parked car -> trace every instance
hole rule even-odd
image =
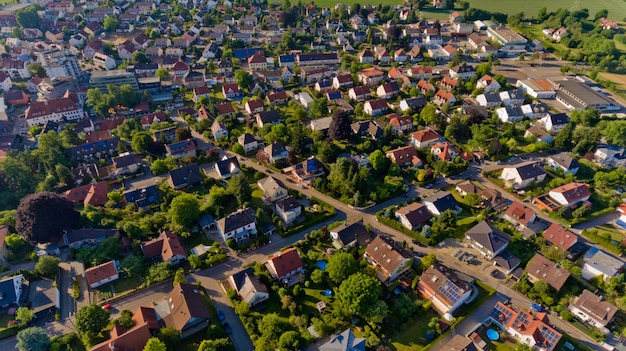
[[[232,329],[228,323],[226,323],[223,325],[225,332],[226,330],[226,333],[230,335],[231,333],[232,335]]]

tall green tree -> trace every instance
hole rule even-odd
[[[137,133],[136,133],[132,136],[131,147],[135,152],[141,153],[145,153],[153,142],[152,138],[148,133],[144,132],[139,132]]]
[[[58,266],[60,262],[59,258],[51,256],[41,256],[35,266],[35,271],[44,276],[49,277],[54,277],[58,270]]]
[[[331,256],[325,270],[331,280],[338,284],[345,280],[350,276],[355,273],[358,269],[358,263],[352,254],[345,252],[340,252]]]
[[[17,334],[17,342],[16,347],[21,351],[46,351],[50,345],[51,341],[45,330],[39,327],[32,327],[21,330]]]
[[[171,203],[168,213],[172,224],[176,226],[180,230],[189,229],[193,223],[195,221],[199,218],[200,210],[200,205],[199,201],[195,195],[187,193],[182,193],[174,198]]]
[[[144,345],[143,351],[167,351],[167,347],[166,346],[162,341],[155,337],[151,337],[153,338],[148,339],[148,341],[145,346]]]
[[[98,334],[108,325],[110,317],[110,311],[107,310],[96,304],[90,304],[79,309],[75,316],[75,322],[76,330],[79,334],[86,333]]]
[[[240,208],[244,207],[244,204],[251,200],[251,190],[249,185],[245,179],[244,175],[239,174],[234,176],[229,180],[226,191],[229,194],[235,197]]]
[[[337,298],[343,307],[350,313],[364,317],[367,317],[374,308],[378,308],[377,303],[382,293],[382,287],[380,282],[377,278],[371,277],[359,272],[352,275],[342,282],[337,291]]]

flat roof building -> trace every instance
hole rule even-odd
[[[106,92],[108,85],[120,86],[126,84],[130,84],[134,91],[139,91],[138,81],[134,74],[135,73],[128,72],[121,70],[115,70],[111,71],[93,71],[91,75],[90,82],[90,86],[93,88],[98,88],[102,91]]]
[[[609,109],[613,105],[612,101],[607,98],[584,83],[578,81],[566,80],[556,82],[557,89],[556,99],[568,108],[572,110],[593,108],[602,110]]]

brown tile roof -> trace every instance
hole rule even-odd
[[[150,259],[154,257],[160,257],[162,261],[167,261],[174,256],[178,255],[182,256],[186,256],[185,250],[181,243],[177,234],[169,231],[164,231],[156,238],[142,243],[141,248],[143,253],[146,258]]]
[[[409,254],[403,250],[396,249],[390,244],[384,241],[381,236],[377,236],[366,248],[365,255],[378,266],[384,270],[387,277],[398,269],[400,265],[404,263],[407,258],[410,258]]]
[[[360,74],[366,77],[369,77],[380,76],[384,74],[384,72],[376,68],[372,67],[370,68],[364,69],[360,71]]]
[[[49,115],[55,113],[63,113],[77,110],[79,108],[76,101],[68,96],[68,98],[64,97],[64,98],[43,101],[41,102],[33,102],[27,109],[25,113],[25,119],[31,119]]]
[[[170,314],[164,318],[165,324],[173,327],[180,331],[189,323],[199,320],[208,320],[209,316],[209,313],[197,286],[186,283],[178,283],[169,295],[168,301],[170,308]]]
[[[618,308],[610,303],[602,300],[602,296],[598,296],[586,289],[581,294],[581,295],[575,298],[573,305],[582,311],[583,311],[595,320],[599,322],[603,325],[610,323],[618,310]]]
[[[439,139],[440,135],[436,132],[430,129],[430,128],[426,128],[419,131],[414,132],[411,134],[413,139],[414,139],[420,142],[435,140]]]
[[[85,206],[89,204],[89,205],[96,206],[104,204],[108,201],[108,185],[106,181],[102,181],[91,185],[89,189],[85,198],[84,203]]]
[[[134,325],[134,327],[120,335],[112,335],[110,339],[103,342],[92,347],[90,351],[105,351],[128,350],[143,350],[147,342],[152,336],[150,328],[148,323]],[[114,334],[113,329],[110,334]]]
[[[399,215],[405,216],[412,226],[416,226],[427,223],[430,218],[432,218],[432,215],[423,204],[415,202],[396,210],[396,214]]]
[[[386,156],[390,157],[394,163],[402,166],[409,162],[413,165],[418,165],[423,162],[419,157],[416,150],[413,146],[407,146],[401,147],[387,152]]]
[[[94,267],[89,268],[85,270],[85,277],[90,285],[97,283],[105,279],[109,278],[118,273],[117,267],[116,266],[115,261],[111,261],[104,263]]]
[[[537,253],[527,265],[526,270],[529,276],[538,280],[541,280],[558,291],[562,288],[565,283],[570,276],[570,272],[562,268],[553,262],[538,253]]]
[[[85,134],[85,139],[86,143],[92,143],[103,140],[107,140],[111,138],[112,136],[111,131],[109,130],[100,130],[102,131],[93,132],[89,132]]]
[[[522,203],[517,201],[514,201],[504,214],[515,220],[520,224],[525,225],[529,223],[532,217],[536,215],[534,211],[530,208]]]

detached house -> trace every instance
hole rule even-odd
[[[215,163],[215,169],[221,179],[225,180],[230,178],[234,175],[240,173],[240,168],[239,163],[236,156],[229,157],[225,156],[220,160]]]
[[[545,179],[546,173],[538,162],[530,162],[528,163],[519,164],[512,167],[507,167],[503,168],[500,178],[502,179],[515,189],[524,189],[531,185],[531,183],[540,183]]]
[[[233,84],[224,84],[222,87],[222,92],[225,98],[230,99],[235,98],[241,95],[241,93],[237,84],[235,83],[231,83]]]
[[[177,142],[171,144],[165,145],[166,153],[167,157],[172,157],[175,159],[179,159],[184,158],[190,156],[196,156],[196,149],[195,144],[192,138],[188,139]]]
[[[383,79],[384,81],[385,76],[384,72],[374,67],[361,70],[358,74],[358,78],[360,82],[364,85],[369,86],[378,85]]]
[[[542,119],[540,120],[543,125],[545,130],[551,133],[557,133],[561,131],[569,122],[570,124],[570,118],[564,113],[560,113],[556,114],[550,114]]]
[[[604,280],[607,280],[619,274],[623,269],[624,264],[621,260],[610,255],[600,250],[596,247],[591,247],[582,258],[584,263],[582,271],[582,277],[588,280],[601,275]]]
[[[483,89],[485,93],[490,92],[498,91],[501,87],[501,85],[492,77],[488,75],[486,75],[482,77],[477,81],[476,88],[481,89]]]
[[[616,306],[603,300],[602,296],[598,296],[586,289],[578,296],[575,297],[573,303],[569,304],[569,308],[576,318],[608,333],[610,331],[605,328],[613,319],[618,310]]]
[[[438,216],[447,210],[450,210],[454,212],[459,212],[458,204],[454,197],[449,192],[443,191],[439,191],[423,199],[422,202],[426,207],[434,216]]]
[[[469,241],[470,245],[480,252],[484,256],[488,259],[492,259],[504,251],[511,239],[504,233],[489,223],[483,220],[467,231],[466,230],[465,238]]]
[[[181,242],[179,237],[175,232],[163,231],[158,237],[149,241],[141,243],[141,249],[145,258],[154,262],[169,262],[173,264],[177,264],[186,259],[186,252]]]
[[[429,221],[432,217],[432,215],[424,205],[417,203],[412,203],[407,205],[396,210],[395,215],[396,219],[406,228],[410,230],[416,230],[420,228]]]
[[[377,236],[367,247],[364,254],[365,259],[376,268],[376,271],[378,279],[385,284],[390,284],[396,280],[406,271],[411,267],[413,260],[413,255],[402,248],[395,247],[395,245],[390,242],[385,241],[382,236]]]
[[[248,208],[244,209],[240,209],[217,221],[217,228],[219,234],[225,242],[231,238],[237,242],[250,238],[251,235],[256,235],[257,233],[256,222],[255,215],[251,209]]]
[[[508,208],[504,214],[502,218],[508,221],[515,226],[517,230],[523,231],[531,226],[535,221],[537,217],[535,212],[530,208],[524,204],[515,200]]]
[[[242,145],[244,150],[244,153],[249,153],[258,149],[259,147],[259,143],[257,139],[251,134],[247,133],[244,133],[238,137],[238,143]]]
[[[103,285],[114,281],[119,279],[119,269],[118,271],[119,262],[114,260],[89,268],[85,270],[84,275],[87,281],[90,288],[95,289]]]
[[[507,333],[520,342],[537,350],[546,351],[554,351],[562,336],[560,333],[550,326],[546,312],[540,312],[534,315],[527,311],[522,310],[516,311],[499,301],[498,301],[489,316],[492,321],[501,328],[507,331]]]
[[[346,223],[330,230],[330,236],[333,241],[333,246],[339,249],[346,248],[350,248],[356,246],[356,245],[363,246],[367,245],[371,240],[371,236],[362,222],[358,221],[350,224]]]
[[[437,262],[422,273],[417,288],[423,296],[431,301],[434,308],[442,314],[453,313],[464,304],[468,302],[473,290],[472,286],[473,280],[463,275],[465,279],[460,278],[461,274]]]
[[[389,99],[397,95],[400,91],[400,89],[397,82],[393,81],[393,82],[383,84],[377,88],[376,92],[379,99]]]
[[[579,169],[578,162],[571,157],[565,152],[564,152],[554,155],[548,157],[547,161],[547,165],[556,169],[560,169],[564,175],[571,174],[575,175]]]
[[[401,100],[400,105],[400,110],[403,112],[419,112],[427,103],[426,99],[423,95],[419,97],[415,97]]]
[[[538,253],[537,252],[528,264],[526,268],[526,272],[529,278],[529,281],[533,283],[538,281],[542,281],[559,292],[565,284],[570,275],[569,271],[560,267],[560,265],[551,261],[545,257]]]
[[[178,190],[193,186],[201,182],[202,181],[202,177],[199,169],[198,164],[194,163],[170,171],[169,173],[168,182],[174,189]]]
[[[438,133],[429,128],[424,129],[411,133],[410,143],[417,148],[427,148],[439,142],[441,138]]]
[[[391,161],[402,167],[409,166],[418,167],[422,166],[423,162],[419,157],[416,150],[413,146],[404,146],[387,152],[386,156],[391,159]]]
[[[281,181],[274,178],[270,176],[262,179],[257,182],[258,187],[263,191],[263,198],[267,201],[274,202],[287,196],[288,196],[288,190]]]
[[[470,65],[458,65],[460,66],[456,66],[452,67],[449,71],[449,74],[451,78],[455,78],[467,80],[472,78],[476,73],[476,71],[474,67]]]
[[[277,200],[274,205],[276,213],[286,226],[288,226],[295,222],[300,216],[302,213],[302,206],[298,200],[291,196],[287,196],[287,197]]]
[[[254,271],[252,267],[248,267],[243,270],[236,273],[229,277],[228,282],[231,288],[235,290],[241,301],[246,302],[251,307],[269,299],[269,292],[266,286],[262,283],[260,279],[254,275]]]
[[[373,117],[379,116],[383,114],[389,109],[387,102],[385,99],[378,99],[374,100],[370,100],[365,102],[364,108],[364,112],[369,115]]]
[[[553,245],[566,252],[573,246],[578,242],[578,236],[565,228],[559,224],[553,223],[544,231],[542,236],[547,241]]]
[[[586,184],[582,183],[573,182],[556,188],[551,190],[548,194],[552,199],[562,206],[569,207],[567,208],[576,206],[581,203],[584,203],[588,201],[591,195],[591,193]]]
[[[350,88],[352,87],[354,82],[353,83],[352,75],[350,74],[345,74],[343,75],[339,75],[334,77],[332,83],[332,87],[335,89],[346,88]]]
[[[268,260],[265,265],[273,279],[277,280],[290,286],[289,282],[298,283],[304,275],[304,264],[298,251],[293,247],[276,254],[268,258]],[[291,279],[295,277],[297,279]]]
[[[367,86],[358,86],[349,89],[349,93],[348,94],[351,100],[358,101],[364,101],[370,98],[371,96],[370,88]]]

